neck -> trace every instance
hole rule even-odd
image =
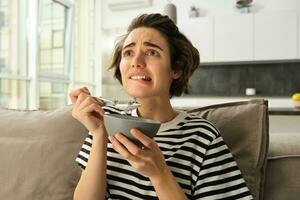
[[[141,105],[138,109],[138,113],[140,117],[156,120],[162,122],[162,123],[170,121],[176,117],[178,113],[172,108],[171,104],[169,99],[165,100],[145,99],[138,99],[138,102],[142,104]]]

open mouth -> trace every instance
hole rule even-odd
[[[151,81],[152,79],[150,77],[146,76],[130,76],[129,78],[133,80],[138,80],[147,81]]]

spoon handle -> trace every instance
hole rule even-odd
[[[131,100],[112,100],[106,99],[102,97],[94,97],[98,100],[102,101],[104,104],[104,106],[110,106],[108,105],[114,106],[118,106],[124,108],[125,113],[129,113],[128,112],[137,108],[141,105],[141,104],[135,101]]]

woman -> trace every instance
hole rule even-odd
[[[162,125],[154,139],[150,139],[137,129],[131,130],[131,134],[144,145],[144,149],[137,146],[120,133],[109,137],[103,123],[103,112],[116,113],[125,113],[114,107],[103,106],[103,102],[93,98],[86,87],[71,92],[70,96],[74,105],[72,113],[74,117],[87,127],[90,132],[86,139],[76,160],[79,165],[83,170],[81,177],[74,194],[74,199],[162,199],[171,200],[194,199],[253,199],[249,191],[238,167],[217,129],[209,122],[198,117],[173,109],[169,101],[172,96],[179,96],[187,87],[189,78],[199,65],[199,53],[184,35],[179,32],[177,27],[168,17],[157,14],[145,14],[134,19],[128,29],[127,33],[116,45],[112,64],[110,68],[115,70],[115,76],[120,82],[127,93],[138,101],[142,105],[137,109],[132,111],[131,115],[160,121]]]

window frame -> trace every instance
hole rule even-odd
[[[31,61],[33,67],[29,67],[32,79],[30,87],[31,92],[30,96],[35,98],[29,99],[30,104],[28,109],[38,109],[40,106],[40,102],[39,83],[42,82],[60,83],[64,83],[68,84],[70,89],[74,83],[74,72],[73,52],[73,45],[74,39],[72,34],[73,32],[73,8],[74,6],[72,2],[68,0],[52,0],[53,2],[58,3],[66,8],[66,31],[64,40],[65,48],[65,56],[64,65],[67,71],[67,75],[48,73],[50,74],[44,73],[39,73],[39,46],[40,48],[39,42],[40,36],[38,30],[40,26],[39,21],[42,16],[42,5],[39,0],[34,0],[36,4],[36,8],[31,8],[36,10],[31,12],[37,14],[36,16],[29,17],[29,20],[33,22],[32,27],[28,29],[34,31],[27,35],[32,35],[36,38],[35,42],[33,37],[33,39],[28,41],[34,41],[31,47],[32,54],[28,56]]]
[[[94,81],[83,82],[75,80],[75,65],[76,65],[74,57],[75,54],[74,49],[75,40],[74,33],[74,18],[75,0],[51,0],[54,2],[61,4],[67,8],[66,17],[66,25],[64,42],[65,46],[65,58],[64,63],[67,71],[66,75],[58,74],[39,74],[39,51],[40,49],[39,20],[41,16],[41,0],[15,0],[18,5],[18,52],[18,56],[16,57],[18,66],[22,66],[25,67],[25,74],[20,75],[8,74],[0,74],[0,80],[19,80],[28,82],[28,90],[25,101],[27,102],[26,109],[35,110],[40,108],[40,90],[39,86],[40,82],[61,83],[68,84],[68,89],[69,91],[78,85],[86,85],[95,89],[94,95],[100,96],[102,93],[102,72],[101,68],[102,62],[101,52],[102,32],[102,28],[95,28],[98,27],[102,27],[101,12],[97,12],[102,9],[102,4],[101,0],[94,0],[94,8],[95,12],[94,17],[94,40],[95,44],[93,53],[94,67]],[[16,105],[13,105],[12,108],[20,108]],[[69,98],[67,103],[70,103]]]

